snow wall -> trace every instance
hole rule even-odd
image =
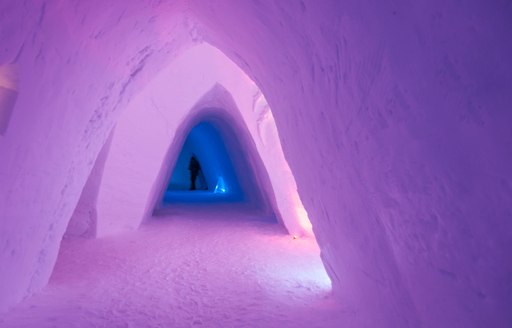
[[[361,327],[509,327],[512,323],[512,262],[508,253],[512,246],[512,134],[511,124],[512,84],[512,7],[507,1],[431,1],[426,2],[341,0],[337,1],[110,1],[25,1],[9,0],[0,2],[0,65],[3,69],[0,108],[0,311],[46,285],[57,255],[59,244],[95,161],[117,119],[133,97],[189,44],[203,39],[222,50],[258,84],[272,108],[282,145],[313,226],[336,296],[359,317]]]

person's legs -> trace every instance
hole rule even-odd
[[[196,190],[196,187],[195,183],[197,176],[197,172],[191,171],[191,185],[190,190]]]

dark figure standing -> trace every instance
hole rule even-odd
[[[196,184],[195,182],[198,175],[201,169],[200,165],[198,161],[195,156],[193,154],[190,160],[188,170],[189,168],[191,179],[191,185],[190,190],[196,190]]]

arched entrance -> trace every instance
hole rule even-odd
[[[183,123],[183,127],[177,131],[188,131],[172,145],[168,159],[169,166],[159,188],[161,189],[159,200],[155,205],[155,215],[172,212],[173,207],[189,205],[198,206],[204,205],[229,204],[245,210],[257,213],[273,221],[276,220],[276,210],[275,199],[268,174],[252,140],[247,127],[242,124],[242,120],[234,117],[225,110],[218,108],[207,108],[201,110]],[[191,173],[190,166],[192,157],[198,161],[200,166],[200,172],[197,177],[196,190],[191,190]]]

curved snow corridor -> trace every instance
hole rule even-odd
[[[511,327],[512,168],[512,60],[512,8],[509,1],[451,1],[267,0],[57,1],[1,0],[0,13],[0,327],[180,326],[233,327],[448,327],[452,328]],[[244,201],[231,202],[162,204],[188,134],[214,110],[228,127],[218,128],[234,170],[225,167],[222,176]],[[215,172],[204,178],[217,177],[212,191],[226,189]],[[206,170],[218,167],[206,159]]]

